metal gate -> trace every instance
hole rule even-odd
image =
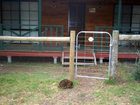
[[[110,33],[101,31],[81,31],[77,34],[76,39],[76,53],[75,76],[76,77],[94,78],[99,79],[108,79],[108,78],[110,74],[111,62],[111,58],[112,42],[112,38]]]

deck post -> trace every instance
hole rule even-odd
[[[112,50],[112,54],[111,59],[112,57],[111,61],[112,59],[111,64],[111,75],[110,75],[112,79],[113,77],[114,79],[116,71],[118,62],[118,45],[119,35],[119,31],[117,30],[113,30],[113,37]]]
[[[73,81],[74,79],[74,63],[75,49],[75,36],[76,32],[72,30],[71,32],[70,30],[70,56],[69,69],[69,80]]]
[[[57,57],[53,57],[54,60],[54,64],[57,64]]]
[[[99,61],[100,64],[103,64],[103,58],[100,58]]]
[[[12,57],[11,56],[7,56],[7,61],[8,63],[12,63]]]

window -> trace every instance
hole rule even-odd
[[[133,6],[133,11],[132,9],[133,15],[132,13],[132,18],[131,31],[134,33],[140,33],[140,6]]]
[[[131,25],[131,6],[127,5],[125,7],[124,5],[122,9],[122,13],[121,26],[121,32],[124,33],[130,33],[131,31],[131,27],[130,29]]]
[[[3,29],[3,31],[4,29],[3,34],[10,35],[14,35],[25,36],[23,35],[30,36],[34,36],[38,35],[38,31],[37,29],[32,32],[31,32],[33,29],[38,27],[38,0],[2,0],[2,9],[0,13],[2,14],[2,22],[0,22],[4,25]],[[16,32],[18,34],[15,34]],[[15,33],[13,33],[14,31]]]
[[[78,4],[74,3],[71,3],[70,5],[69,20],[69,27],[80,28],[78,29],[83,30],[85,26],[85,4],[83,3],[76,3]]]
[[[140,32],[140,5],[123,5],[122,8],[121,26],[120,32],[123,33],[130,33],[139,34]],[[116,18],[115,18],[114,22],[116,23],[117,22],[117,18]],[[115,14],[116,16],[114,17],[117,17],[117,12],[115,12]],[[117,7],[116,5],[116,9],[117,11]]]

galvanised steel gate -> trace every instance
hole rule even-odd
[[[99,79],[108,79],[108,78],[110,74],[111,62],[111,58],[112,42],[112,38],[110,33],[101,31],[81,31],[77,34],[76,39],[76,53],[75,76],[76,77],[94,78]]]

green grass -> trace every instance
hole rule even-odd
[[[42,102],[43,98],[45,100],[46,98],[51,96],[53,94],[58,92],[58,83],[59,83],[61,79],[66,78],[66,73],[58,73],[60,72],[55,69],[58,68],[63,68],[59,65],[45,64],[37,65],[39,64],[29,64],[31,65],[27,64],[29,63],[21,64],[15,63],[17,64],[6,64],[7,67],[13,69],[11,71],[2,73],[0,75],[0,97],[1,97],[0,101],[2,105],[15,104],[20,104],[25,102],[28,104],[32,104],[38,102]],[[18,67],[27,69],[27,67],[32,70],[30,71],[21,71],[16,70],[16,67]],[[10,100],[10,102],[7,101]],[[14,69],[15,67],[15,70],[13,70]],[[57,74],[59,75],[56,75]],[[33,102],[34,101],[36,102]]]
[[[49,101],[49,99],[54,100],[50,98],[55,94],[60,94],[68,91],[62,91],[62,90],[58,88],[58,83],[63,79],[67,77],[68,72],[65,71],[69,68],[65,67],[64,67],[59,64],[55,65],[54,64],[42,63],[31,63],[27,62],[29,63],[23,63],[3,64],[6,70],[2,72],[0,72],[0,105],[31,105],[38,104],[43,105],[47,98]],[[92,94],[92,92],[91,91],[91,97],[92,95],[95,99],[88,103],[95,103],[92,105],[119,105],[124,103],[124,105],[128,103],[131,105],[140,105],[140,83],[136,82],[132,76],[133,70],[134,65],[130,64],[119,64],[116,80],[111,80],[103,82],[102,81],[103,85],[99,86],[94,85],[94,86],[89,88],[94,89]],[[76,81],[74,81],[75,88],[71,91],[75,91],[74,93],[76,94],[78,86],[83,84],[81,82],[80,84]],[[86,95],[85,93],[81,93],[81,95]],[[74,102],[70,102],[72,104]],[[81,90],[83,89],[78,89]],[[93,104],[88,104],[91,105]]]
[[[109,80],[107,80],[103,83],[105,83],[105,87],[102,89],[100,89],[94,92],[94,97],[99,99],[96,104],[99,105],[103,105],[101,104],[108,105],[118,105],[122,102],[129,103],[131,105],[140,105],[140,83],[136,82],[133,77],[133,72],[135,65],[131,64],[127,64],[123,63],[125,64],[119,64],[119,65],[116,78],[112,80],[113,79]]]
[[[139,58],[135,65],[133,75],[133,77],[135,80],[140,82],[140,60]]]
[[[93,93],[93,96],[99,101],[96,101],[96,104],[99,105],[119,105],[121,103],[126,102],[124,103],[129,103],[131,105],[139,105],[140,103],[140,84],[139,84],[135,82],[130,82],[132,83],[129,83],[121,85],[117,85],[107,86],[103,89],[95,90],[97,91]]]
[[[109,85],[115,85],[116,83],[116,79],[107,79],[109,80],[105,80],[104,82]]]

